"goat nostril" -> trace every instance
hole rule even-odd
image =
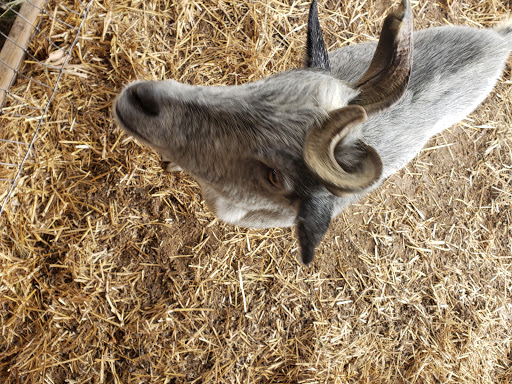
[[[133,85],[129,89],[129,96],[133,104],[141,109],[144,114],[151,116],[157,116],[160,111],[158,104],[154,95],[151,91],[148,84],[141,83]]]

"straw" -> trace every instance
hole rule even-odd
[[[121,132],[112,119],[111,104],[124,85],[136,79],[175,79],[186,83],[208,85],[242,84],[303,64],[308,1],[243,1],[212,0],[178,1],[106,0],[95,2],[65,71],[30,159],[0,221],[0,376],[8,383],[510,383],[512,375],[512,196],[511,73],[509,65],[494,92],[469,118],[430,141],[418,158],[369,196],[346,210],[331,226],[310,269],[297,263],[298,246],[293,229],[253,230],[221,224],[205,206],[195,180],[185,173],[163,174],[158,154]],[[329,1],[319,3],[319,12],[329,50],[376,38],[390,2],[349,0],[342,3]],[[506,2],[495,0],[425,1],[413,3],[416,29],[449,24],[485,27],[494,25],[511,11]],[[76,0],[51,1],[41,25],[43,34],[63,46],[72,41],[67,25],[77,25]],[[48,90],[36,82],[47,84],[58,72],[27,60],[23,78],[19,77],[9,92],[36,105],[47,101]],[[14,117],[0,121],[5,138],[24,142],[34,128],[28,120]],[[39,39],[30,45],[32,55],[41,62],[58,60],[49,41]]]

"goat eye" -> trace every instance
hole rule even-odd
[[[273,185],[278,188],[282,188],[280,177],[278,171],[277,171],[274,169],[269,169],[267,175],[269,182]]]

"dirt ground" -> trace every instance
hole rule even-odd
[[[302,65],[309,1],[151,0],[100,0],[94,3],[33,152],[0,220],[0,376],[7,383],[512,383],[512,77],[510,64],[492,94],[471,116],[433,139],[411,164],[333,221],[311,267],[305,268],[297,261],[298,245],[293,229],[253,230],[219,223],[203,203],[200,190],[192,177],[182,173],[164,174],[157,154],[120,131],[113,120],[110,105],[123,86],[136,79],[173,79],[192,84],[239,84]],[[320,16],[329,50],[378,37],[381,22],[392,3],[377,0],[320,1]],[[512,11],[510,2],[497,0],[412,1],[416,29],[448,24],[492,27]],[[0,117],[0,138],[26,141],[35,130],[32,121]],[[48,95],[27,79],[19,78],[13,91],[35,104]],[[71,43],[64,24],[53,23],[50,16],[42,25],[46,34],[63,46]],[[54,80],[56,73],[30,61],[24,66],[28,78]],[[79,2],[67,0],[49,3],[50,14],[74,21],[64,6],[73,9]],[[48,60],[53,46],[42,39],[31,44],[37,60]],[[5,196],[6,186],[0,184],[0,197]]]

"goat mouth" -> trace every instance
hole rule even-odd
[[[129,123],[126,121],[120,108],[119,107],[119,103],[115,104],[114,112],[114,116],[123,130],[124,130],[131,135],[135,136],[135,137],[139,138],[137,131],[131,128]]]
[[[119,103],[117,102],[115,103],[114,112],[114,116],[115,118],[121,126],[124,129],[131,132],[126,122],[123,117],[119,107]]]
[[[137,124],[132,123],[128,124],[122,112],[117,101],[113,109],[114,111],[114,116],[118,123],[120,127],[125,133],[134,138],[140,142],[156,150],[157,151],[162,152],[162,148],[159,147],[152,144],[148,139],[141,135],[137,129],[133,128],[134,124],[137,128]],[[130,116],[129,112],[127,116]]]
[[[136,130],[131,127],[130,126],[124,118],[122,113],[119,107],[119,103],[116,102],[114,109],[114,116],[117,121],[122,129],[131,136],[147,144],[147,140],[139,134]]]

